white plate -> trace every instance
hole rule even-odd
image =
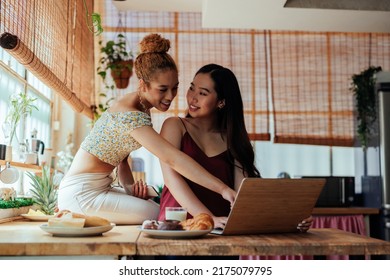
[[[21,216],[30,220],[35,221],[48,221],[48,219],[54,217],[54,215],[33,215],[25,214],[21,214]]]
[[[206,235],[211,231],[209,230],[158,230],[144,229],[140,228],[141,231],[148,235],[152,237],[159,238],[195,238],[200,237]]]
[[[40,228],[45,231],[52,234],[53,236],[68,237],[76,237],[93,236],[97,236],[101,235],[106,232],[110,231],[115,225],[116,224],[112,223],[110,225],[94,227],[75,228],[63,227],[51,227],[46,224],[41,225]]]

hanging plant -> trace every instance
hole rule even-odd
[[[89,14],[88,8],[86,2],[86,0],[83,1],[86,14],[86,23],[88,28],[93,34],[97,36],[101,34],[103,31],[102,25],[101,22],[101,18],[100,14],[96,13]],[[92,24],[89,23],[90,19],[92,23]]]
[[[107,75],[107,71],[110,70],[112,76],[115,82],[115,87],[119,89],[127,88],[129,84],[129,80],[132,75],[133,65],[133,55],[131,51],[126,50],[126,43],[125,36],[119,33],[115,41],[110,39],[104,46],[103,41],[99,41],[101,57],[99,61],[100,65],[97,69],[98,74],[102,77],[103,81],[106,85],[106,88],[110,88],[113,89],[112,86],[107,84],[106,79]]]
[[[375,79],[374,74],[383,70],[379,67],[370,66],[369,68],[363,71],[359,74],[354,74],[352,77],[351,90],[354,94],[355,99],[356,103],[357,119],[357,132],[362,148],[366,149],[373,129],[373,125],[377,118],[377,100],[375,90]]]

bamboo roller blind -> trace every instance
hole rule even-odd
[[[354,98],[353,94],[349,89],[351,85],[351,75],[359,73],[370,65],[382,66],[382,69],[390,69],[390,34],[344,33],[296,32],[277,32],[271,31],[270,35],[272,75],[272,99],[273,105],[275,142],[282,143],[313,144],[335,146],[354,146],[355,132]]]
[[[76,112],[80,112],[92,118],[91,103],[91,95],[94,90],[94,72],[93,34],[89,32],[86,24],[85,11],[82,1],[52,0],[26,0],[22,1],[10,0],[2,0],[0,5],[0,34],[9,33],[18,37],[18,43],[15,49],[6,50],[12,55],[30,71],[63,97],[72,107]],[[88,8],[93,11],[93,0],[87,0]]]
[[[273,141],[277,143],[287,143],[338,146],[355,146],[355,120],[354,97],[350,90],[351,76],[362,71],[371,65],[380,66],[384,69],[390,69],[390,34],[308,32],[214,29],[202,29],[201,24],[201,13],[129,12],[125,14],[126,21],[122,30],[128,39],[133,50],[137,50],[137,44],[146,33],[157,32],[170,39],[172,43],[171,53],[179,65],[180,90],[172,109],[165,113],[154,112],[153,121],[157,129],[166,117],[173,115],[184,115],[187,106],[185,98],[186,91],[197,69],[206,63],[218,63],[232,69],[238,78],[244,103],[246,125],[252,140],[270,140],[270,125],[273,125]],[[117,32],[118,12],[114,7],[106,3],[102,11],[105,15],[106,30],[112,30],[111,34],[105,32],[106,39],[112,39]],[[136,80],[130,83],[135,90]]]
[[[156,130],[160,129],[162,123],[167,117],[176,115],[184,116],[187,108],[186,93],[197,70],[205,64],[216,63],[229,68],[235,73],[239,82],[244,105],[246,126],[252,140],[269,140],[269,118],[267,82],[268,78],[266,55],[265,50],[265,31],[239,30],[201,29],[201,13],[146,12],[136,12],[130,11],[118,13],[115,7],[104,1],[99,1],[102,5],[99,11],[102,15],[104,24],[103,41],[114,39],[118,33],[125,34],[129,48],[136,54],[138,50],[138,44],[144,36],[152,32],[158,33],[171,40],[171,48],[169,52],[175,60],[179,68],[179,89],[178,94],[170,108],[167,112],[152,111],[153,126]],[[138,83],[134,74],[126,92],[137,89]],[[115,93],[119,95],[123,93],[119,91]]]
[[[186,104],[185,95],[194,74],[203,64],[216,63],[229,68],[235,73],[240,84],[244,105],[246,126],[252,140],[270,140],[270,124],[273,125],[274,141],[278,143],[290,143],[341,146],[353,146],[355,137],[354,99],[349,89],[352,75],[360,72],[370,66],[381,66],[385,70],[390,69],[390,34],[309,32],[217,29],[202,29],[201,24],[201,13],[135,12],[130,11],[119,13],[110,1],[94,1],[98,8],[93,9],[93,0],[87,0],[89,11],[95,11],[102,14],[104,29],[102,40],[111,40],[120,32],[124,34],[131,50],[138,52],[138,43],[147,33],[156,32],[171,40],[171,53],[179,67],[179,93],[169,111],[165,113],[153,111],[153,124],[158,131],[162,122],[168,116],[185,114]],[[85,20],[85,12],[82,1],[48,0],[34,0],[28,1],[2,0],[0,8],[0,33],[8,32],[17,36],[22,44],[37,57],[33,63],[47,68],[50,77],[60,84],[59,94],[69,101],[75,110],[91,116],[90,105],[96,101],[92,95],[94,84],[93,34],[88,31]],[[119,95],[137,88],[136,76],[132,76],[128,90],[112,93]],[[103,89],[97,80],[98,90]]]

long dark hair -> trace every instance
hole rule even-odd
[[[203,74],[209,74],[214,83],[215,88],[218,100],[225,100],[225,106],[218,111],[218,125],[222,134],[226,132],[228,152],[232,164],[234,164],[234,160],[238,161],[242,168],[244,176],[253,177],[260,177],[260,173],[254,164],[255,157],[253,148],[249,139],[244,120],[243,104],[239,85],[236,77],[231,70],[222,66],[215,64],[209,64],[200,68],[195,75],[202,73]]]

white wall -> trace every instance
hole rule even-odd
[[[256,156],[256,165],[264,178],[276,178],[280,172],[288,172],[292,177],[307,176],[355,176],[355,189],[357,193],[361,193],[361,176],[364,175],[363,153],[361,148],[332,147],[308,145],[278,144],[264,141],[256,141],[254,145]],[[75,146],[74,153],[75,153],[90,129],[89,124],[89,119],[83,115],[74,113],[67,103],[61,101],[60,120],[60,130],[54,132],[54,141],[55,151],[59,151],[65,148],[67,136],[69,132],[74,132],[73,138]],[[157,185],[163,184],[163,178],[160,166],[159,160],[144,148],[141,148],[131,153],[131,157],[139,157],[143,159],[145,163],[146,180],[148,184]],[[378,148],[369,148],[367,155],[367,167],[368,175],[373,176],[378,176],[380,171],[379,162],[379,153]]]
[[[145,164],[145,166],[146,182],[151,185],[156,185],[154,186],[162,185],[164,181],[163,178],[161,170],[160,163],[157,157],[152,154],[147,150],[145,148],[141,147],[141,148],[131,153],[131,157],[138,157],[143,159]]]
[[[89,123],[90,119],[82,114],[74,112],[72,108],[64,101],[60,98],[58,98],[59,102],[59,106],[57,108],[58,112],[58,116],[59,126],[58,130],[53,130],[53,155],[56,155],[59,151],[63,151],[65,148],[69,133],[73,133],[73,142],[74,144],[73,155],[75,154],[81,143],[86,136],[90,129]]]
[[[276,144],[270,142],[258,141],[254,143],[254,147],[256,154],[256,165],[264,178],[276,178],[279,173],[283,171],[289,173],[292,177],[309,176],[355,176],[355,148],[349,148],[333,147],[331,150],[329,147],[308,145]],[[144,159],[145,163],[146,181],[150,184],[159,185],[163,183],[163,179],[158,159],[144,148],[142,148],[132,153],[132,157],[139,157]],[[332,172],[331,169],[331,154],[332,156]]]
[[[269,178],[275,178],[282,171],[289,173],[291,177],[310,176],[354,176],[354,148],[344,148],[309,145],[277,144],[270,142],[257,141],[255,144],[256,158],[256,165],[260,170],[262,177]]]

